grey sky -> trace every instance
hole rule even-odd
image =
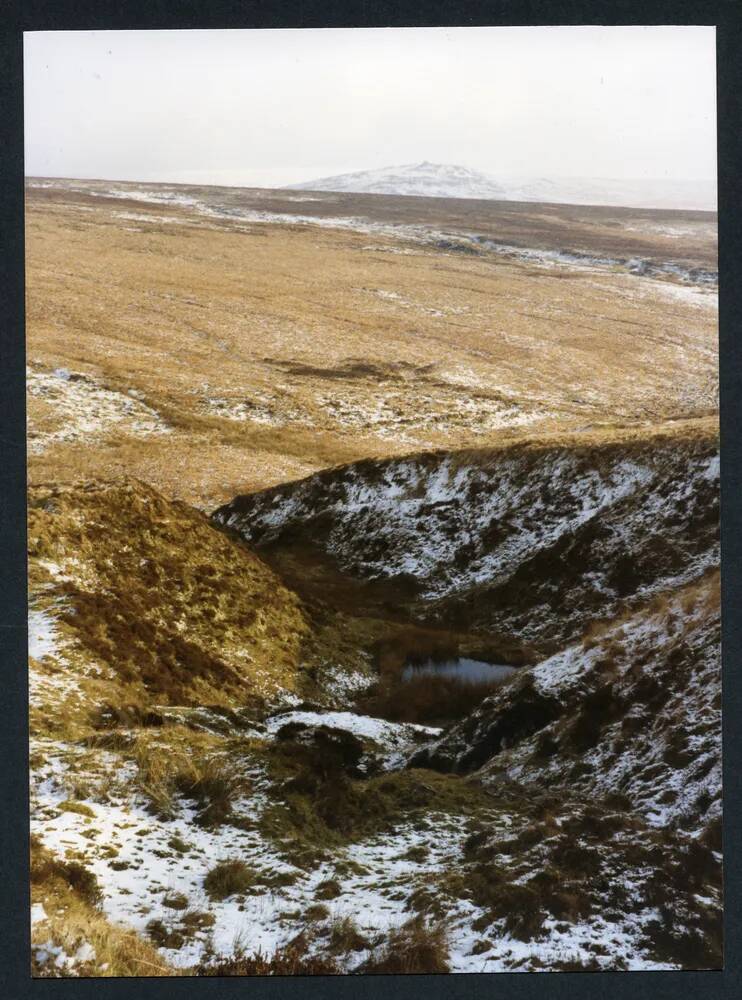
[[[501,176],[714,179],[716,171],[714,28],[705,27],[544,27],[540,28],[372,29],[80,32],[26,33],[25,44],[26,170],[27,175],[276,186],[344,172],[426,160],[460,164]]]

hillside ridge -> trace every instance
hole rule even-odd
[[[236,498],[211,514],[215,523],[236,532],[285,570],[286,560],[305,548],[305,560],[329,561],[348,580],[388,587],[389,600],[407,608],[412,617],[455,627],[510,634],[532,644],[565,643],[589,620],[613,614],[637,593],[655,593],[701,574],[718,559],[718,444],[713,428],[705,423],[645,437],[574,437],[574,445],[519,443],[496,449],[422,453],[400,458],[359,462],[318,473],[303,480]],[[301,591],[301,567],[291,581]]]
[[[716,185],[711,181],[669,181],[601,179],[595,178],[500,177],[457,164],[421,162],[350,172],[289,185],[286,189],[425,197],[532,202],[550,204],[575,204],[716,210]]]

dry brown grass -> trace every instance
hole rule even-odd
[[[133,748],[125,753],[133,759],[136,766],[136,787],[145,798],[154,814],[163,819],[171,818],[175,813],[178,800],[189,800],[197,806],[196,823],[206,828],[215,827],[231,821],[233,805],[237,797],[249,792],[249,782],[235,771],[234,762],[222,753],[214,752],[208,736],[177,730],[161,735],[157,729],[153,734],[138,732]]]
[[[305,948],[297,943],[278,949],[270,956],[259,951],[250,955],[238,953],[232,956],[218,956],[210,961],[201,963],[194,972],[202,976],[268,976],[337,975],[343,971],[331,957],[323,956],[307,956]]]
[[[146,485],[117,483],[64,489],[49,486],[31,492],[29,514],[29,549],[36,566],[47,560],[65,569],[65,578],[53,583],[48,596],[64,596],[64,608],[60,616],[68,635],[90,663],[103,663],[113,673],[119,686],[112,700],[118,711],[126,702],[122,686],[130,689],[136,706],[150,703],[244,705],[267,694],[279,684],[290,689],[297,687],[302,644],[311,628],[298,598],[286,589],[260,560],[216,530],[194,509],[171,503]],[[37,567],[36,572],[41,581],[44,571]],[[100,687],[97,701],[104,701]]]
[[[328,938],[328,951],[334,955],[341,955],[364,950],[370,947],[370,942],[367,936],[361,933],[354,919],[348,915],[336,917],[331,921]]]
[[[38,841],[32,839],[31,868],[31,886],[47,886],[62,885],[69,888],[82,901],[90,906],[97,906],[102,897],[101,889],[93,872],[77,861],[61,861],[43,848]]]
[[[204,889],[210,898],[216,900],[223,900],[233,895],[246,893],[256,886],[256,878],[254,870],[244,862],[238,859],[234,859],[220,862],[209,871],[204,881]]]
[[[42,977],[66,975],[52,963],[41,962],[35,957],[37,949],[49,943],[62,948],[69,955],[74,955],[82,943],[91,945],[95,952],[94,958],[75,969],[75,974],[107,977],[154,976],[170,976],[182,974],[166,963],[151,943],[133,931],[109,922],[97,908],[100,897],[100,891],[93,875],[79,863],[60,861],[32,838],[31,849],[31,897],[33,902],[43,904],[47,918],[35,925],[32,934],[32,975]]]
[[[474,393],[487,405],[514,402],[536,418],[527,434],[558,432],[590,425],[653,422],[716,410],[716,317],[714,312],[657,294],[639,294],[640,280],[626,275],[592,275],[571,269],[572,280],[510,260],[427,250],[406,256],[367,252],[368,235],[300,227],[257,226],[239,231],[229,222],[204,225],[132,224],[116,217],[122,209],[185,220],[180,210],[30,191],[27,218],[28,357],[32,363],[86,372],[117,391],[137,390],[176,430],[164,438],[88,438],[82,443],[58,446],[30,460],[31,480],[133,474],[174,495],[210,508],[242,492],[300,476],[313,469],[360,457],[426,448],[489,444],[523,436],[523,428],[482,430],[481,414],[465,411]],[[207,412],[205,397],[254,401],[264,398],[282,426],[233,421]],[[59,420],[47,399],[30,399],[31,424]],[[539,238],[547,240],[570,223],[557,212],[551,220],[538,222]],[[391,421],[381,436],[369,419],[384,398]],[[644,247],[673,257],[679,249],[657,236]],[[587,230],[580,222],[579,236],[615,240],[616,229]],[[510,210],[508,225],[518,227],[518,211]],[[534,220],[520,210],[525,232]],[[392,241],[374,238],[373,243],[394,248]]]
[[[445,928],[442,924],[427,921],[424,917],[418,915],[397,928],[393,929],[384,943],[358,970],[366,974],[427,974],[446,973],[450,972],[447,934]]]

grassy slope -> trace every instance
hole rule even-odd
[[[46,610],[56,624],[58,642],[64,646],[66,669],[75,671],[61,697],[65,710],[53,696],[33,700],[35,726],[52,733],[73,724],[86,726],[93,706],[112,706],[115,712],[145,712],[157,704],[243,706],[261,702],[279,689],[296,690],[302,683],[302,647],[312,628],[302,604],[257,557],[214,530],[200,513],[181,503],[168,502],[152,488],[138,482],[90,483],[74,487],[38,486],[29,495],[29,531],[32,607]],[[43,675],[54,678],[53,660],[36,665]]]

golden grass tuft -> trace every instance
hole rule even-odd
[[[256,884],[256,874],[246,863],[238,859],[232,859],[220,862],[209,871],[204,880],[204,888],[210,899],[220,901],[234,895],[242,895],[253,889]]]
[[[195,820],[197,824],[209,828],[231,821],[233,803],[238,796],[249,791],[249,783],[236,772],[228,756],[215,753],[211,748],[211,740],[206,736],[199,737],[187,731],[180,733],[176,730],[166,742],[161,735],[138,734],[131,755],[136,767],[136,785],[155,815],[163,819],[173,818],[177,810],[178,801],[184,799],[195,803],[198,809]]]
[[[83,943],[94,948],[94,958],[75,968],[75,974],[106,977],[155,976],[172,976],[182,974],[166,963],[152,945],[135,932],[109,922],[97,908],[100,892],[91,873],[75,862],[60,861],[44,848],[36,838],[31,839],[31,899],[45,907],[46,919],[34,925],[32,932],[32,975],[39,977],[55,977],[69,974],[49,962],[40,961],[36,956],[38,951],[48,944],[63,948],[68,955],[74,955]]]
[[[448,936],[444,926],[440,923],[428,921],[420,914],[398,927],[392,930],[383,945],[358,970],[366,974],[438,974],[450,972]]]

